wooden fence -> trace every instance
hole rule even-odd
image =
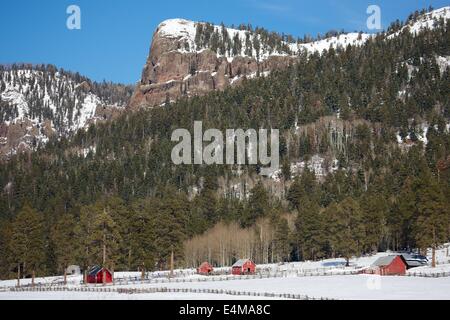
[[[158,288],[153,288],[131,289],[104,287],[100,288],[96,287],[79,287],[75,288],[61,287],[55,287],[51,288],[47,287],[37,287],[31,288],[29,287],[25,288],[22,287],[18,288],[10,288],[10,291],[17,292],[102,292],[107,293],[130,294],[141,294],[164,293],[180,293],[215,294],[239,296],[266,297],[267,298],[293,299],[298,300],[334,300],[332,299],[323,297],[317,298],[306,295],[285,293],[261,292],[243,291],[219,289],[204,289],[200,288],[196,289],[188,288],[168,288],[164,287]]]
[[[237,276],[225,274],[220,276],[214,275],[197,278],[182,278],[153,277],[149,277],[148,273],[143,280],[141,277],[134,276],[117,278],[114,279],[114,285],[121,286],[136,284],[154,284],[177,283],[213,282],[222,281],[245,280],[276,278],[293,277],[329,276],[340,275],[355,275],[361,272],[358,270],[330,271],[330,269],[310,269],[309,271],[301,270],[292,270],[272,273],[270,272],[263,272],[262,268],[257,274]],[[450,277],[450,272],[435,272],[431,273],[419,272],[409,272],[404,275],[410,277],[420,277],[433,278]],[[57,288],[66,287],[63,281],[57,281],[50,283],[43,283],[39,282],[34,285],[34,288]],[[82,282],[79,284],[90,287],[106,287],[102,284],[89,284],[87,285]],[[0,288],[0,292],[8,291],[16,286],[5,286]],[[20,286],[20,288],[33,288],[32,284],[25,284]],[[183,273],[183,277],[191,274]]]
[[[114,280],[114,285],[143,284],[141,283],[150,284],[175,283],[209,282],[220,281],[245,280],[263,279],[272,278],[299,277],[346,275],[354,275],[359,273],[359,270],[349,270],[332,272],[322,271],[314,272],[316,271],[305,272],[301,272],[298,270],[294,272],[260,273],[252,275],[233,276],[235,275],[215,276],[207,276],[199,278],[153,278],[129,277],[119,278]]]
[[[431,273],[417,272],[408,272],[404,275],[410,277],[422,277],[433,278],[450,277],[450,272],[435,272]]]

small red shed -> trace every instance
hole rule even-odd
[[[391,256],[380,257],[374,262],[370,268],[366,269],[365,273],[371,274],[386,275],[405,275],[407,268],[407,263],[402,255],[389,255]]]
[[[112,273],[107,269],[99,266],[93,266],[89,271],[87,277],[87,283],[96,283],[96,284],[100,283],[104,283],[103,281],[105,280],[105,283],[110,283],[114,282],[113,281]],[[105,275],[105,279],[104,278]]]
[[[256,264],[252,261],[248,259],[239,259],[232,267],[232,273],[233,275],[237,275],[254,274],[256,270]]]
[[[213,267],[207,262],[203,262],[197,269],[197,273],[203,275],[208,275],[212,273],[213,271]]]

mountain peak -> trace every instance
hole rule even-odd
[[[164,21],[159,24],[156,31],[159,35],[174,38],[184,37],[188,37],[194,39],[196,31],[196,22],[184,19],[178,18],[170,19]]]
[[[358,32],[349,33],[339,32],[328,32],[325,37],[296,39],[291,36],[282,35],[259,28],[254,29],[249,26],[241,26],[237,29],[204,22],[196,22],[180,18],[166,20],[160,23],[155,31],[149,56],[143,71],[140,85],[136,89],[130,104],[132,108],[143,106],[156,106],[183,96],[199,95],[215,90],[222,90],[230,86],[240,84],[244,78],[252,78],[262,75],[266,75],[295,61],[300,54],[320,54],[330,49],[344,49],[349,46],[361,46],[377,35]],[[427,28],[431,30],[440,18],[450,19],[450,7],[444,7],[424,14],[412,14],[406,24],[390,30],[382,34],[388,39],[398,36],[408,26],[413,35]]]
[[[335,48],[344,48],[350,45],[361,45],[372,36],[361,33],[352,33],[346,34],[336,33],[327,38],[312,42],[302,41],[289,36],[282,35],[259,28],[254,29],[250,27],[230,28],[205,22],[196,22],[184,19],[177,18],[163,21],[158,26],[154,34],[148,59],[143,71],[140,85],[136,89],[130,104],[132,109],[143,105],[156,106],[168,101],[174,100],[181,96],[190,96],[202,94],[215,90],[222,90],[230,86],[238,85],[245,78],[251,78],[268,75],[272,71],[288,65],[294,61],[300,53],[321,53],[331,47]]]

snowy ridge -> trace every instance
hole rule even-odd
[[[348,33],[317,41],[305,44],[296,45],[296,44],[290,45],[294,51],[297,45],[297,52],[303,49],[310,53],[315,53],[313,52],[321,53],[324,51],[329,49],[330,47],[335,49],[340,48],[345,48],[349,45],[354,46],[361,46],[375,35],[370,34],[360,33]]]
[[[425,29],[433,29],[435,25],[435,21],[442,19],[446,20],[450,19],[450,6],[447,6],[442,8],[434,10],[420,17],[419,20],[410,25],[410,31],[415,34],[416,34]]]
[[[435,23],[441,19],[443,19],[446,21],[450,19],[450,5],[442,8],[434,10],[421,16],[414,21],[410,22],[406,25],[399,31],[392,34],[388,36],[388,39],[394,38],[403,32],[408,27],[411,34],[416,35],[421,32],[427,29],[432,29],[435,27]]]
[[[180,37],[194,40],[196,32],[196,27],[195,22],[189,20],[181,19],[168,19],[159,24],[157,31],[161,35],[172,38],[180,38]]]
[[[198,48],[195,42],[197,22],[177,18],[163,21],[158,27],[156,33],[163,37],[175,39],[186,44],[177,51],[184,53],[191,52],[195,52],[199,53],[206,49]],[[348,33],[309,43],[291,43],[283,42],[291,51],[293,56],[303,52],[314,53],[316,52],[321,53],[331,47],[336,49],[340,47],[344,48],[349,45],[361,45],[374,36],[370,34],[358,33]],[[248,37],[252,38],[256,37],[261,41],[261,36],[253,32],[229,28],[225,28],[231,40],[237,36],[244,45]],[[269,48],[264,45],[259,53],[260,60],[264,60],[272,56],[287,56],[288,54],[279,48]],[[247,48],[243,45],[237,56],[248,57]],[[214,32],[222,33],[222,26],[214,25]],[[258,54],[255,48],[252,48],[252,57],[257,57]],[[231,61],[234,56],[229,54],[224,54]],[[219,58],[222,55],[218,54]]]
[[[239,30],[231,28],[225,28],[231,40],[238,37],[242,44],[241,51],[234,55],[227,52],[222,55],[218,53],[218,57],[223,56],[227,57],[229,61],[233,60],[234,56],[253,57],[263,61],[271,56],[285,56],[290,55],[294,56],[304,52],[311,54],[316,53],[320,54],[329,49],[345,48],[349,45],[354,46],[359,46],[364,45],[367,41],[376,36],[376,34],[358,33],[347,33],[308,43],[288,42],[283,41],[282,44],[291,52],[288,52],[278,46],[271,48],[262,44],[259,52],[252,46],[250,49],[245,46],[246,41],[256,38],[261,41],[261,37],[259,34],[245,30]],[[196,39],[197,27],[200,24],[206,25],[206,23],[192,21],[178,18],[163,21],[158,27],[156,32],[159,36],[173,39],[177,39],[181,43],[183,43],[177,51],[184,53],[190,53],[194,52],[199,53],[206,49],[197,47],[195,39]],[[450,5],[430,12],[423,15],[402,28],[403,29],[386,37],[389,39],[398,36],[404,28],[409,27],[411,33],[416,34],[426,29],[432,29],[439,19],[450,20]],[[213,25],[214,31],[221,35],[223,26]]]

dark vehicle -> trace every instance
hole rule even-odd
[[[427,266],[429,262],[427,258],[425,256],[414,253],[402,253],[402,255],[407,263],[409,269],[410,268],[419,267],[423,266]]]

